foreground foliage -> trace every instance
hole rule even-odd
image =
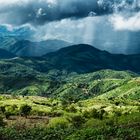
[[[121,140],[136,140],[140,139],[140,102],[133,100],[127,100],[125,104],[116,104],[116,99],[115,101],[111,100],[106,100],[95,98],[87,100],[80,101],[76,103],[68,104],[63,104],[61,100],[39,97],[35,97],[29,96],[31,97],[13,96],[15,97],[9,96],[0,96],[0,109],[1,114],[0,125],[1,123],[0,132],[0,139],[3,140],[110,140],[114,139]],[[8,112],[9,116],[6,120],[5,113]],[[21,117],[21,112],[26,114]],[[118,97],[118,101],[120,100]]]

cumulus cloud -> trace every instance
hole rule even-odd
[[[110,21],[112,24],[115,30],[125,30],[136,31],[140,31],[140,12],[136,13],[133,13],[135,14],[129,17],[125,17],[122,15],[118,14],[114,14],[114,15],[110,17]]]
[[[98,0],[98,3],[99,5],[104,7],[105,4],[106,6],[107,2],[109,6],[112,7],[113,11],[113,13],[109,15],[109,22],[114,26],[112,27],[116,30],[122,31],[120,30],[136,31],[139,31],[140,29],[140,0],[114,0],[113,4],[110,3],[110,1],[104,0]]]
[[[85,43],[92,44],[93,39],[95,35],[95,31],[97,27],[101,21],[100,21],[102,17],[98,16],[93,16],[89,15],[91,16],[85,18],[74,20],[68,19],[64,19],[60,21],[56,21],[40,26],[39,25],[35,34],[34,33],[34,38],[39,40],[56,39],[62,39],[69,42],[80,43]]]

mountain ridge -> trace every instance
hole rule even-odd
[[[12,53],[7,51],[3,49],[0,49],[0,59],[10,59],[16,57],[16,55],[12,54]]]
[[[52,70],[66,71],[69,73],[73,72],[80,73],[87,73],[105,69],[122,70],[127,70],[132,71],[138,73],[140,72],[139,61],[140,63],[140,55],[134,55],[112,54],[106,51],[102,51],[97,49],[92,46],[84,44],[80,44],[78,45],[74,45],[60,49],[57,51],[49,53],[46,54],[41,57],[25,57],[17,58],[13,60],[8,60],[9,62],[14,63],[21,64],[32,68],[40,72],[47,73]]]
[[[94,46],[83,44],[77,44],[79,45],[74,45],[64,48],[61,49],[55,52],[49,53],[43,56],[43,58],[44,58],[52,64],[56,68],[58,65],[59,69],[63,69],[64,68],[71,71],[74,68],[78,67],[82,69],[83,69],[81,72],[90,72],[102,69],[107,69],[126,70],[130,70],[136,72],[140,72],[139,62],[140,60],[140,54],[132,55],[114,54],[112,54],[106,51],[102,51],[93,47]],[[80,72],[81,71],[77,69],[76,72]],[[87,67],[87,71],[86,69]],[[83,70],[85,69],[85,71]]]
[[[54,39],[46,40],[38,42],[27,40],[19,39],[14,37],[10,37],[10,36],[8,37],[0,37],[0,48],[3,49],[4,49],[20,57],[39,57],[47,53],[56,51],[60,49],[61,48],[66,47],[70,45],[71,45],[71,43],[61,40]]]

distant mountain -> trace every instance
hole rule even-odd
[[[59,50],[61,48],[66,47],[70,45],[70,43],[60,40],[49,40],[38,42],[32,42],[28,40],[22,40],[18,41],[14,44],[10,46],[8,50],[13,53],[17,55],[17,56],[26,57],[38,57],[50,52],[53,52]]]
[[[80,44],[78,45],[73,45],[66,48],[63,48],[55,52],[53,52],[43,56],[43,58],[52,65],[54,69],[65,70],[71,72],[76,72],[80,73],[91,72],[103,69],[107,69],[124,70],[130,70],[136,72],[140,72],[140,68],[139,64],[140,60],[140,55],[127,55],[111,54],[105,51],[101,51],[89,45],[84,44]]]
[[[9,50],[10,46],[14,45],[18,40],[17,38],[8,36],[4,36],[6,37],[0,37],[0,48],[2,49]]]
[[[44,56],[47,60],[49,62],[57,69],[66,70],[71,72],[86,73],[84,72],[96,71],[98,69],[102,69],[104,64],[103,65],[103,61],[100,60],[100,57],[103,57],[103,55],[108,55],[108,53],[107,52],[103,52],[89,45],[81,44],[80,45],[76,45],[70,46],[66,48],[60,49],[60,50],[56,52],[50,53]],[[109,64],[105,64],[106,66]]]
[[[16,57],[15,55],[3,49],[0,49],[0,59],[8,59]]]
[[[45,55],[41,57],[23,58],[17,58],[13,60],[7,60],[11,63],[15,63],[24,65],[28,67],[30,67],[37,71],[45,73],[47,73],[50,71],[59,71],[69,73],[73,72],[80,73],[87,73],[105,69],[122,70],[127,70],[132,71],[138,73],[140,73],[140,68],[139,64],[140,60],[140,55],[123,55],[111,54],[105,51],[101,51],[89,45],[84,44],[80,44],[78,45],[73,45],[59,50],[54,52],[48,53]]]

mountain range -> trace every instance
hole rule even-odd
[[[46,54],[50,52],[53,52],[65,47],[70,46],[68,45],[72,45],[73,44],[65,41],[59,40],[49,40],[37,42],[33,42],[28,40],[22,40],[16,37],[8,36],[6,37],[0,37],[0,48],[3,49],[4,49],[20,57],[39,57]]]
[[[136,93],[139,93],[139,78],[140,69],[139,65],[140,59],[140,55],[133,55],[113,54],[107,53],[109,52],[99,50],[92,46],[85,44],[81,44],[77,45],[72,45],[44,55],[39,57],[19,57],[5,50],[1,49],[0,52],[1,59],[0,60],[0,92],[6,94],[31,95],[37,95],[61,98],[75,100],[87,99],[91,97],[95,97],[103,94],[106,98],[106,92],[111,98],[114,94],[114,90],[121,91],[120,95],[125,96],[123,88],[127,87],[127,93],[135,87],[135,94],[128,97],[133,98],[139,98],[139,95]],[[23,43],[24,46],[24,40]]]
[[[130,70],[136,72],[140,72],[139,61],[140,63],[140,55],[131,55],[115,54],[111,54],[105,51],[102,51],[97,49],[92,46],[84,44],[81,44],[77,45],[73,45],[66,48],[63,48],[55,52],[51,53],[48,54],[43,57],[44,58],[50,63],[52,64],[55,69],[59,69],[62,70],[64,69],[71,72],[76,72],[80,73],[91,72],[103,69],[107,69],[126,70]]]
[[[11,63],[15,63],[27,66],[32,68],[40,72],[48,72],[55,69],[55,70],[66,71],[69,73],[73,72],[80,73],[84,73],[93,72],[99,70],[105,69],[124,70],[129,70],[138,73],[140,72],[139,61],[140,63],[140,55],[136,54],[137,55],[131,55],[115,54],[111,54],[105,51],[102,51],[97,49],[92,46],[84,44],[81,44],[77,45],[71,45],[71,46],[60,49],[59,50],[54,52],[48,53],[40,57],[26,57],[17,58],[13,60],[5,60]],[[18,47],[22,47],[19,45],[20,46],[17,45],[16,49],[11,50],[9,54],[13,53],[11,56],[15,57],[14,52],[17,51],[15,52],[20,52],[21,49],[18,51]],[[26,42],[22,41],[23,42],[17,43],[27,46],[24,44],[29,43],[30,45],[30,42]],[[24,50],[27,50],[23,46],[22,52],[26,52],[26,54],[30,54]],[[33,47],[31,44],[31,48]]]

